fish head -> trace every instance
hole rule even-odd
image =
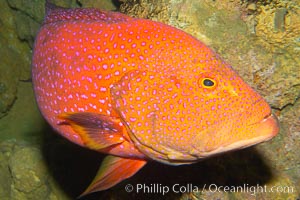
[[[192,105],[199,104],[196,107],[196,112],[192,114],[195,123],[199,128],[194,132],[194,136],[190,142],[192,150],[189,152],[199,158],[203,158],[229,151],[245,148],[270,139],[274,137],[279,131],[279,127],[277,119],[272,113],[271,109],[267,102],[238,75],[232,68],[232,67],[224,62],[215,55],[212,55],[210,60],[204,64],[198,63],[199,68],[199,72],[193,74],[194,79],[191,84],[194,88],[192,96],[197,99]]]
[[[192,55],[188,55],[189,61],[186,57],[174,58],[174,64],[185,63],[176,68],[162,66],[157,70],[135,70],[128,73],[116,84],[111,89],[112,98],[115,104],[115,108],[122,118],[131,138],[139,150],[152,159],[165,163],[175,165],[189,163],[224,152],[247,147],[270,139],[278,133],[278,123],[275,116],[271,112],[270,107],[264,99],[246,83],[242,79],[229,65],[224,62],[207,47],[201,44],[200,50],[194,49]]]

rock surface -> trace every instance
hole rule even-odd
[[[181,29],[193,35],[211,47],[236,69],[236,71],[270,103],[281,123],[281,133],[271,141],[252,148],[210,159],[194,165],[174,167],[153,163],[149,164],[135,176],[110,190],[84,197],[83,200],[96,199],[286,199],[296,199],[300,197],[300,116],[300,11],[300,0],[290,1],[281,0],[267,1],[244,1],[236,0],[214,1],[207,0],[195,1],[169,0],[122,0],[122,2],[97,0],[54,0],[55,4],[66,7],[96,7],[109,10],[116,10],[121,3],[121,11],[130,15],[160,21]],[[50,136],[55,134],[45,124],[36,106],[30,81],[30,65],[33,41],[44,15],[44,1],[14,0],[0,1],[0,52],[2,56],[0,68],[0,199],[52,199],[67,200],[76,198],[89,183],[97,169],[99,162],[99,155],[68,143],[64,139]],[[250,192],[212,192],[207,189],[199,192],[169,193],[163,196],[159,193],[143,194],[125,192],[124,187],[129,183],[133,185],[143,183],[150,184],[159,183],[171,187],[176,183],[184,184],[192,183],[200,188],[209,184],[236,186],[246,184],[250,187],[258,186],[293,188],[293,191],[271,192],[259,192],[254,194]]]

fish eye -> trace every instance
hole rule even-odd
[[[203,79],[203,85],[207,87],[210,87],[214,86],[214,82],[210,79]]]
[[[216,81],[210,78],[206,77],[200,80],[200,82],[202,87],[205,88],[211,89],[215,87],[216,85]]]

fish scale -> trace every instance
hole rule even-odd
[[[171,26],[149,20],[133,18],[120,13],[88,8],[67,9],[55,6],[46,2],[46,18],[35,40],[32,64],[32,77],[36,99],[40,110],[47,121],[58,133],[74,143],[99,152],[109,154],[104,160],[95,178],[82,195],[107,189],[134,174],[150,160],[172,165],[189,164],[210,156],[242,148],[266,141],[275,136],[279,130],[277,121],[266,101],[240,78],[236,72],[207,46],[188,34]]]

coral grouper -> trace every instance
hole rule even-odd
[[[83,194],[107,189],[134,174],[145,165],[147,161],[152,160],[172,165],[190,164],[213,155],[250,146],[270,139],[279,132],[278,123],[269,106],[263,98],[241,79],[236,72],[207,46],[188,34],[171,26],[149,20],[133,18],[120,13],[88,8],[65,9],[46,3],[47,13],[43,24],[36,38],[33,57],[32,74],[34,89],[39,108],[48,122],[56,131],[69,140],[82,146],[103,153],[109,154],[104,160],[95,179]]]

